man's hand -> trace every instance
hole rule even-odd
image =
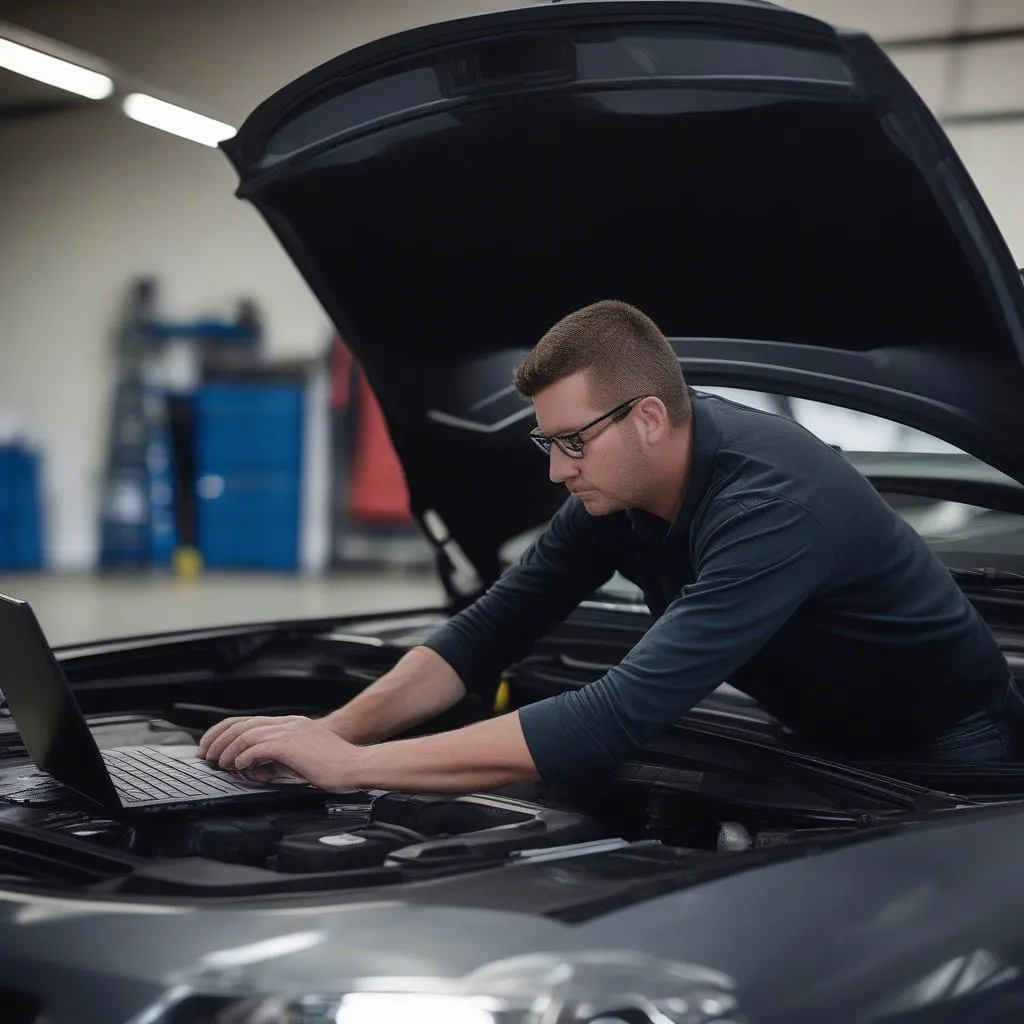
[[[222,753],[237,738],[250,729],[260,726],[276,725],[299,720],[303,716],[234,716],[223,719],[205,732],[199,742],[197,756],[210,760],[219,761]]]
[[[519,781],[538,779],[537,770],[523,736],[518,714],[514,712],[449,732],[364,746],[354,745],[333,732],[323,721],[296,716],[237,718],[226,719],[210,729],[201,739],[197,755],[218,762],[226,769],[243,769],[265,762],[281,764],[320,788],[338,791],[374,788],[435,792],[466,791],[495,788]]]
[[[218,762],[223,769],[240,771],[269,761],[285,766],[319,788],[335,791],[358,788],[353,777],[361,749],[342,739],[320,722],[301,716],[229,718],[212,727],[201,739],[197,755]]]

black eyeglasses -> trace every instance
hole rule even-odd
[[[568,456],[575,459],[583,459],[585,441],[581,434],[604,421],[608,421],[605,426],[623,420],[629,413],[635,404],[648,396],[639,396],[623,403],[586,424],[574,432],[553,436],[544,435],[537,427],[529,433],[530,438],[546,455],[550,455],[552,442]],[[598,435],[601,431],[596,431],[587,441]]]

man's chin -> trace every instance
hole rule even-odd
[[[618,507],[601,495],[597,495],[592,492],[583,492],[576,495],[584,506],[586,512],[592,516],[604,516],[619,511]]]

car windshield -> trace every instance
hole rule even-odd
[[[825,442],[841,449],[850,462],[869,478],[901,476],[921,481],[946,479],[976,481],[1018,488],[1010,478],[952,445],[914,429],[883,418],[815,401],[731,388],[701,387],[699,392],[718,395],[742,404],[793,418]],[[877,485],[888,502],[951,568],[989,567],[1018,572],[1024,571],[1024,516],[983,507],[895,491]],[[606,596],[643,602],[638,588],[617,575],[600,592]],[[538,531],[513,539],[502,551],[503,560],[511,565],[531,543]]]

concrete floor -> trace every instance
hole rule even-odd
[[[389,610],[402,610],[441,604],[445,597],[440,583],[431,574],[395,573],[339,573],[327,576],[294,576],[251,574],[206,574],[190,581],[167,575],[116,575],[0,574],[0,593],[30,601],[52,646],[123,636],[209,625],[226,625],[278,619],[307,618]]]

